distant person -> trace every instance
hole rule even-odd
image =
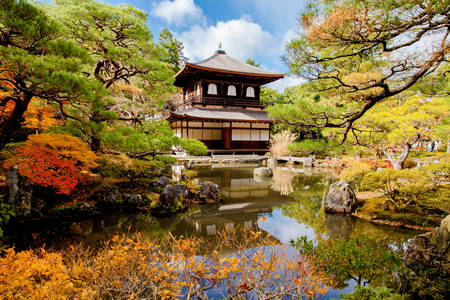
[[[432,142],[429,144],[429,150],[430,152],[434,152],[435,151],[435,147],[436,145],[434,141],[430,141]]]

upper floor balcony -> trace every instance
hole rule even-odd
[[[210,105],[228,107],[250,107],[263,108],[264,106],[260,103],[259,99],[253,99],[231,98],[208,96],[192,96],[186,99],[181,103],[175,106],[180,106],[189,104],[196,105],[201,105],[205,106]]]

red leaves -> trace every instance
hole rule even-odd
[[[96,155],[92,153],[84,143],[77,138],[60,134],[53,135],[38,135],[30,136],[23,146],[16,148],[15,156],[5,162],[4,167],[8,168],[16,164],[18,165],[20,174],[29,178],[32,184],[55,188],[57,194],[70,194],[75,187],[81,182],[86,180],[86,171],[95,164]],[[83,151],[85,160],[77,159]]]

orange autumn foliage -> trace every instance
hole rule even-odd
[[[23,126],[27,128],[34,129],[40,132],[45,131],[49,129],[54,126],[61,125],[63,124],[63,121],[55,118],[55,110],[50,106],[46,105],[41,101],[37,98],[33,98],[29,105],[27,110],[24,114]],[[2,108],[0,112],[0,122],[3,122],[10,115],[14,108],[15,104],[13,100],[9,100]],[[0,101],[4,97],[11,92],[0,92]]]
[[[88,288],[84,288],[76,285],[71,277],[60,253],[51,253],[42,249],[34,251],[28,251],[16,252],[12,249],[8,249],[4,255],[0,258],[0,297],[3,299],[71,299],[76,295],[81,299],[91,299],[95,298],[96,293]]]
[[[16,253],[12,250],[8,250],[5,256],[0,259],[0,298],[5,299],[25,298],[30,299],[59,299],[63,298],[82,299],[209,299],[208,291],[214,290],[228,299],[253,299],[265,294],[269,299],[313,299],[327,290],[323,283],[321,274],[300,257],[288,254],[285,247],[277,242],[272,237],[260,232],[243,229],[218,233],[218,244],[209,244],[207,240],[200,238],[177,238],[168,233],[162,237],[144,237],[140,235],[128,236],[115,236],[96,251],[80,246],[73,246],[63,250],[50,252],[39,250]]]
[[[20,174],[29,178],[32,184],[54,188],[58,194],[69,194],[76,187],[78,183],[85,181],[89,170],[97,166],[96,160],[98,157],[91,151],[86,143],[75,137],[61,134],[39,135],[31,135],[23,145],[17,148],[14,154],[4,163],[4,167],[8,168],[14,165],[18,165]]]

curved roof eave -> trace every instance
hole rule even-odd
[[[233,74],[250,76],[261,77],[278,78],[282,78],[287,74],[283,73],[278,74],[276,73],[265,74],[259,73],[254,73],[242,72],[227,70],[211,68],[204,67],[189,63],[185,63],[183,66],[174,76],[176,78],[183,73],[186,67],[188,66],[196,69],[208,71],[213,71],[223,73]]]

